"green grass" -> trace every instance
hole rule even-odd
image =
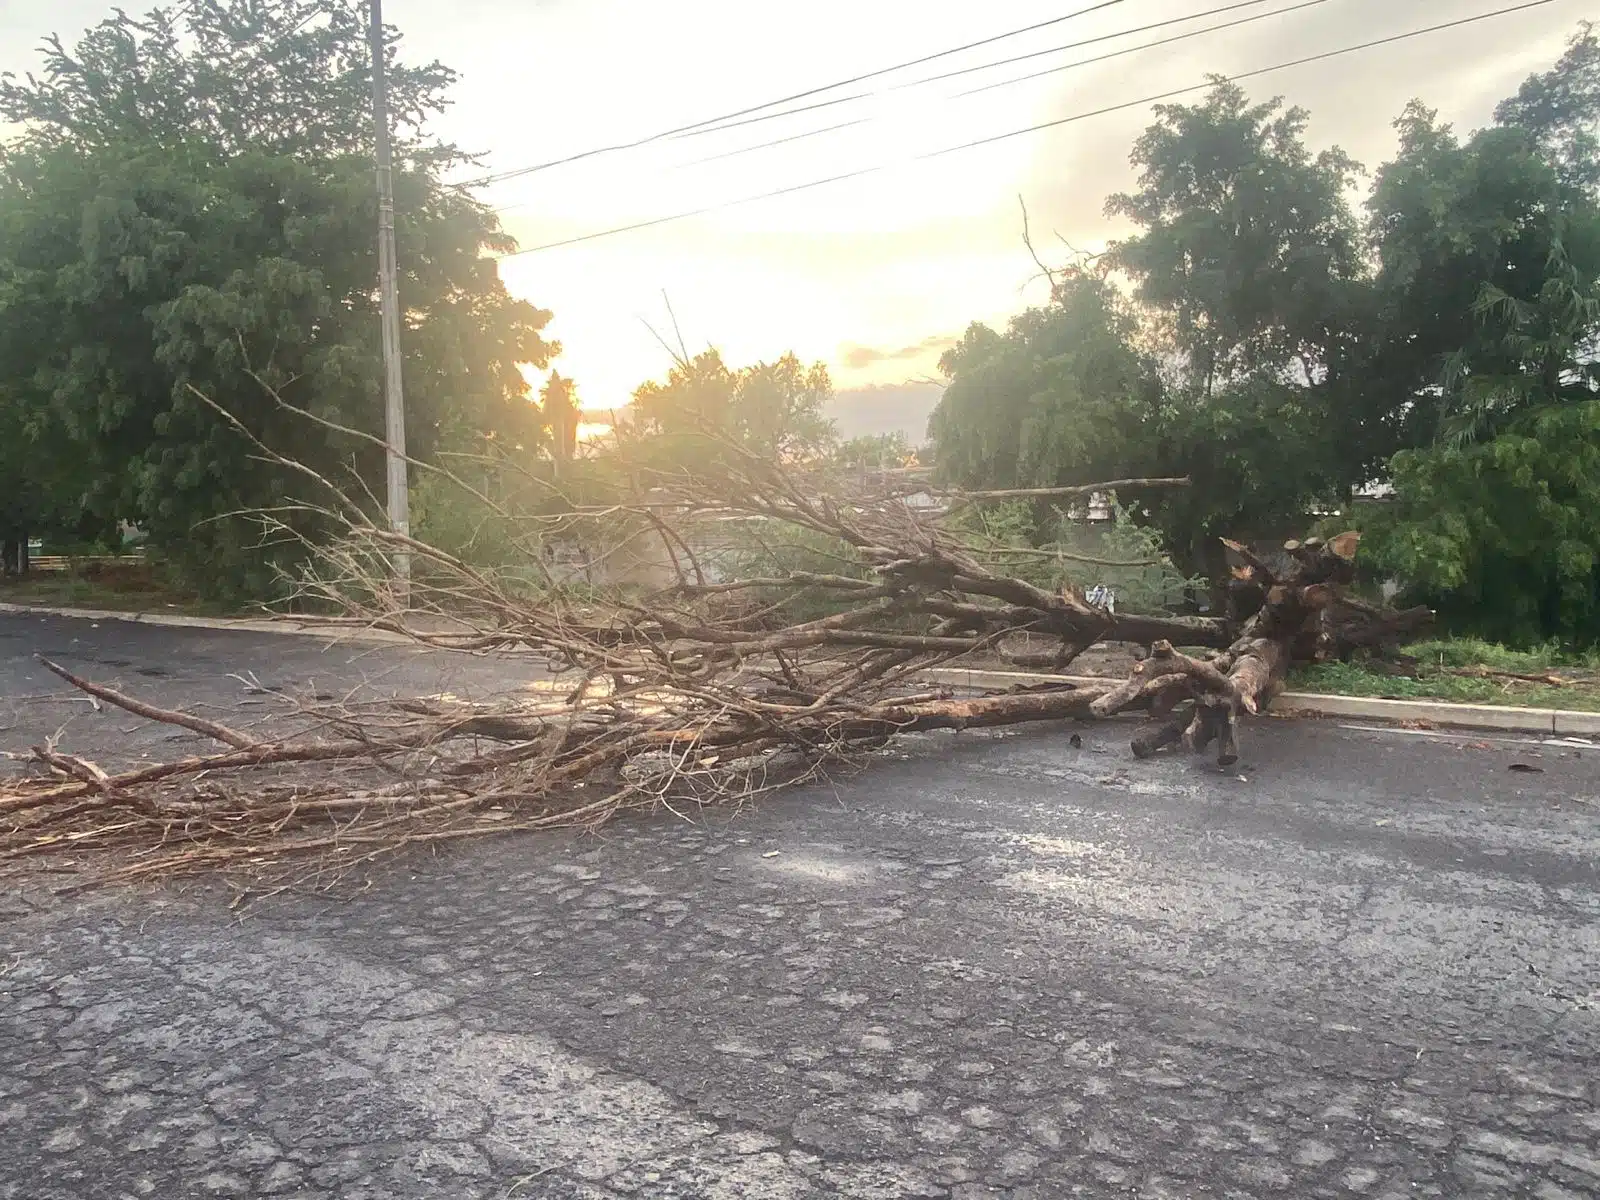
[[[1406,649],[1420,660],[1418,678],[1380,674],[1357,663],[1324,663],[1299,669],[1291,674],[1289,685],[1296,690],[1328,694],[1395,699],[1426,699],[1457,703],[1600,711],[1600,677],[1587,670],[1571,670],[1571,656],[1559,657],[1552,650],[1512,651],[1486,643],[1437,641]],[[1440,663],[1447,668],[1485,667],[1491,670],[1532,673],[1556,670],[1572,683],[1563,686],[1496,676],[1480,677],[1441,673]],[[1419,652],[1424,646],[1433,650],[1431,657]]]
[[[169,587],[148,566],[120,566],[107,570],[34,571],[21,578],[0,578],[0,603],[125,612],[170,613],[184,615],[228,616],[241,614],[221,606],[204,602],[192,595]]]
[[[1517,650],[1471,637],[1425,640],[1405,647],[1404,651],[1428,667],[1467,668],[1478,667],[1511,672],[1535,672],[1569,668],[1600,670],[1600,648],[1579,653],[1553,642],[1530,650]]]

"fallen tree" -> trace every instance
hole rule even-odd
[[[217,751],[112,771],[47,741],[18,754],[29,770],[0,785],[0,861],[14,864],[61,856],[95,864],[95,880],[133,880],[233,865],[270,873],[311,856],[304,877],[319,879],[401,848],[514,829],[593,825],[627,809],[688,809],[739,802],[858,763],[891,739],[907,733],[1149,713],[1156,723],[1132,741],[1140,757],[1177,742],[1236,761],[1240,719],[1266,709],[1291,666],[1411,634],[1426,612],[1397,613],[1350,597],[1358,535],[1291,543],[1270,560],[1237,543],[1232,611],[1225,617],[1118,614],[1070,584],[1053,590],[1007,571],[1004,552],[951,532],[949,509],[994,497],[945,493],[930,507],[905,486],[797,473],[729,449],[712,472],[652,476],[623,503],[523,516],[534,540],[618,520],[656,540],[675,579],[659,589],[573,589],[548,578],[520,583],[344,511],[349,536],[323,552],[302,590],[339,613],[332,621],[389,631],[436,649],[515,656],[542,689],[471,704],[448,696],[288,703],[273,723],[251,731],[148,703],[47,662],[65,682],[104,703],[212,740]],[[1050,641],[1049,664],[1059,668],[1099,641],[1132,642],[1151,649],[1126,680],[959,697],[926,684],[928,669],[985,653],[1003,654],[1018,635]],[[696,543],[696,529],[729,519],[755,523],[758,537],[798,530],[833,547],[838,569],[722,579]],[[391,567],[401,553],[412,562],[412,584],[398,591]],[[1066,499],[1108,489],[1102,484],[1047,492]],[[1119,487],[1180,486],[1183,480],[1132,480]]]

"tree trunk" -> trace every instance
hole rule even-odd
[[[1345,595],[1342,589],[1354,580],[1359,533],[1348,532],[1329,540],[1289,541],[1269,559],[1236,542],[1223,542],[1239,563],[1232,567],[1228,588],[1230,620],[1252,611],[1227,649],[1202,661],[1179,653],[1167,640],[1155,643],[1150,657],[1133,668],[1127,680],[1094,700],[1091,712],[1101,717],[1128,710],[1150,695],[1153,687],[1185,689],[1187,702],[1160,726],[1141,732],[1133,741],[1133,753],[1142,758],[1179,741],[1195,752],[1217,742],[1217,762],[1226,767],[1238,760],[1237,723],[1240,714],[1255,715],[1271,704],[1293,662],[1314,662],[1415,634],[1431,622],[1432,613],[1425,608],[1396,612]]]

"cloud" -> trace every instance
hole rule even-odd
[[[957,343],[957,338],[945,335],[935,335],[911,345],[889,350],[846,343],[840,350],[840,363],[850,370],[861,370],[877,363],[913,360],[944,351]]]

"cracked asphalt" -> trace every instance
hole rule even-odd
[[[0,1197],[34,1200],[239,1196],[419,1200],[902,1197],[1600,1197],[1600,746],[1350,728],[1332,722],[1262,721],[1252,727],[1235,771],[1179,756],[1135,763],[1123,727],[1084,726],[1081,750],[1056,731],[911,739],[864,774],[692,825],[667,814],[585,835],[507,838],[395,864],[350,895],[277,897],[239,918],[216,887],[0,900]],[[511,678],[509,667],[254,636],[0,617],[0,746],[17,750],[68,721],[63,746],[146,754],[160,737],[72,699],[28,657],[37,647],[159,701],[272,701],[241,683],[405,687]]]

